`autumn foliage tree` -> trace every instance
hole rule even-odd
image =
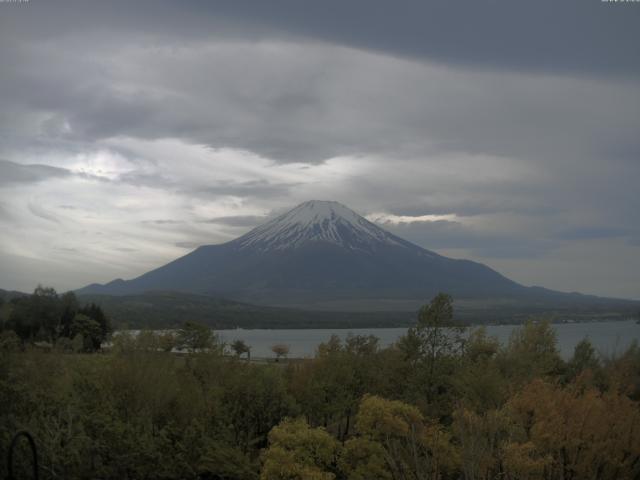
[[[286,419],[279,425],[273,428],[269,435],[269,447],[262,456],[263,465],[260,479],[265,480],[332,480],[336,478],[334,466],[337,458],[339,443],[322,428],[312,428],[302,419]]]
[[[281,357],[285,357],[289,354],[290,350],[289,346],[285,344],[276,344],[271,347],[272,352],[276,355],[276,362],[277,360],[278,362]]]
[[[616,392],[603,393],[596,389],[564,388],[537,378],[509,401],[509,408],[518,423],[526,433],[526,437],[540,455],[549,458],[547,478],[567,480],[590,478],[637,478],[640,473],[640,410],[637,404],[627,397]]]
[[[361,401],[356,420],[356,430],[360,436],[353,442],[364,442],[368,450],[382,452],[389,475],[393,478],[403,478],[421,480],[442,478],[444,474],[453,470],[458,464],[458,451],[451,441],[451,435],[438,423],[426,421],[418,409],[403,402],[366,395]],[[380,447],[373,447],[376,443]]]

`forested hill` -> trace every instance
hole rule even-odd
[[[217,297],[179,292],[149,292],[140,294],[120,296],[100,295],[78,295],[81,304],[98,304],[110,319],[114,328],[145,328],[158,329],[179,327],[186,320],[198,322],[217,329],[240,328],[352,328],[405,327],[415,320],[416,309],[399,308],[382,311],[360,311],[311,310],[263,306],[243,303]],[[595,305],[579,308],[571,305],[553,306],[542,304],[524,307],[507,302],[497,306],[466,300],[456,300],[456,317],[467,324],[514,324],[521,323],[532,317],[543,317],[551,321],[617,319],[627,318],[637,313],[638,309],[633,305],[625,309],[614,308],[610,305]],[[0,321],[7,321],[14,300],[30,294],[14,291],[0,290]]]
[[[415,312],[357,312],[313,311],[252,305],[214,297],[176,292],[151,292],[143,294],[122,296],[96,295],[79,295],[79,300],[84,303],[94,303],[101,306],[117,328],[173,328],[179,326],[186,320],[202,323],[218,329],[239,328],[354,328],[408,326],[415,320]]]
[[[8,301],[14,298],[23,297],[28,295],[27,293],[16,291],[11,291],[0,289],[0,302],[4,301]]]
[[[205,324],[217,329],[236,328],[358,328],[385,327],[405,327],[415,320],[417,310],[365,311],[322,311],[272,307],[248,304],[209,296],[175,292],[148,292],[143,294],[120,296],[98,295],[79,295],[81,303],[94,303],[101,306],[110,318],[115,328],[174,328],[189,320]],[[592,306],[580,309],[574,306],[552,307],[543,304],[526,308],[510,303],[489,307],[482,302],[455,301],[457,318],[468,324],[503,323],[507,324],[522,323],[533,316],[546,318],[552,321],[614,319],[627,318],[637,310],[624,311],[611,309],[606,305],[599,308]]]

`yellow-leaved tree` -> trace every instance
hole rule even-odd
[[[385,399],[379,396],[365,395],[361,401],[356,419],[356,430],[361,436],[346,442],[341,467],[350,480],[357,480],[362,478],[399,479],[439,479],[446,473],[455,469],[459,462],[458,450],[451,442],[450,434],[438,424],[425,421],[419,410],[415,407],[399,401]],[[355,455],[366,450],[368,455]]]
[[[585,390],[581,385],[565,388],[540,380],[534,380],[509,401],[509,409],[523,429],[538,455],[550,459],[545,478],[568,480],[588,478],[609,479],[623,479],[640,478],[640,411],[637,404],[627,397],[616,392],[603,393],[593,388]]]
[[[304,419],[286,419],[271,430],[268,437],[270,446],[263,452],[262,459],[263,466],[260,478],[264,480],[333,480],[335,476],[335,467],[339,443],[322,428],[311,428]]]

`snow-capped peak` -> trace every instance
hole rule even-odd
[[[335,201],[326,201],[312,200],[301,204],[290,211],[254,229],[235,241],[242,248],[252,247],[262,251],[271,250],[281,250],[299,247],[310,242],[326,242],[342,246],[350,249],[369,250],[375,249],[375,245],[381,243],[399,245],[405,245],[401,240],[375,225],[345,206]]]

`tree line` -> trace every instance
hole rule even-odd
[[[38,286],[31,295],[17,296],[8,301],[3,313],[0,317],[0,332],[12,332],[22,344],[29,343],[42,342],[52,345],[58,344],[60,348],[81,350],[85,352],[92,352],[98,350],[111,332],[111,324],[101,307],[94,303],[80,305],[74,293],[70,292],[59,295],[53,288]],[[6,341],[10,341],[12,335],[8,333],[4,336]]]
[[[256,365],[243,359],[246,345],[237,344],[236,357],[223,356],[214,336],[206,348],[194,347],[189,355],[173,355],[158,347],[159,336],[149,332],[115,341],[109,354],[69,354],[58,351],[0,349],[0,445],[6,446],[15,431],[25,429],[33,433],[40,448],[41,478],[203,479],[324,480],[528,479],[532,480],[640,479],[640,348],[636,343],[617,356],[600,356],[585,339],[566,362],[559,354],[553,328],[546,322],[530,322],[515,330],[504,346],[480,328],[469,332],[455,321],[450,297],[442,293],[419,311],[416,322],[396,344],[383,349],[375,336],[332,337],[318,346],[315,358]],[[17,456],[21,467],[26,469],[24,457]],[[0,462],[0,477],[7,473]]]

